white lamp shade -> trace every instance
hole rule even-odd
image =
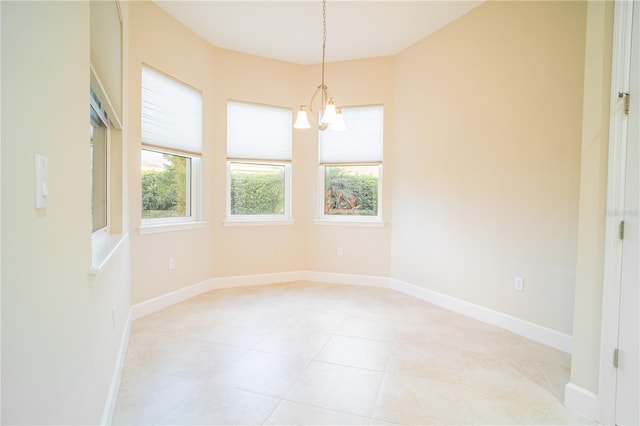
[[[336,112],[336,118],[331,126],[331,130],[336,131],[345,131],[346,129],[345,120],[344,122],[344,117],[341,110]]]
[[[308,119],[307,112],[303,109],[301,108],[298,112],[295,124],[294,123],[294,128],[299,129],[308,129],[311,127]]]
[[[323,115],[320,123],[331,124],[335,121],[336,117],[336,111],[335,106],[332,99],[326,104]]]

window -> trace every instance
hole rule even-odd
[[[95,91],[91,87],[90,92],[90,165],[91,177],[90,190],[92,225],[92,233],[104,233],[108,232],[108,211],[109,207],[108,202],[108,155],[109,121],[107,115]]]
[[[123,185],[126,175],[122,122],[122,50],[122,16],[118,1],[105,2],[90,2],[89,37],[90,42],[89,51],[90,56],[89,75],[89,104],[90,130],[87,154],[89,176],[89,189],[91,234],[91,262],[89,271],[91,286],[99,283],[98,276],[127,237],[125,215],[123,208],[124,190]]]
[[[329,129],[319,133],[319,176],[321,219],[333,221],[366,222],[381,222],[381,191],[383,151],[383,106],[364,106],[362,107],[351,107],[342,109],[347,129],[343,131],[333,131]]]
[[[189,222],[195,222],[200,216],[198,201],[200,175],[199,171],[202,147],[202,96],[197,90],[146,66],[142,66],[142,105],[141,194],[142,218],[143,225],[158,225]]]
[[[142,149],[141,154],[142,166],[142,219],[192,217],[191,200],[191,158],[187,156],[176,155],[147,149]]]
[[[227,219],[226,224],[240,223],[254,221],[262,223],[273,221],[282,224],[291,222],[291,190],[292,113],[290,109],[239,102],[229,101],[227,107]]]

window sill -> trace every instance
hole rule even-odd
[[[258,219],[244,219],[246,220],[238,219],[228,219],[223,221],[224,227],[249,226],[285,226],[292,225],[296,222],[294,220],[290,219],[275,220],[271,219],[262,220]]]
[[[140,235],[168,232],[187,230],[202,228],[205,226],[206,222],[202,221],[193,221],[191,222],[170,223],[154,224],[142,224],[138,229]]]
[[[324,218],[322,219],[315,219],[314,222],[316,225],[325,226],[342,226],[365,227],[385,227],[385,222],[379,219],[371,220],[366,220],[353,218],[347,219],[329,218],[331,219]]]
[[[89,274],[94,280],[105,267],[113,256],[128,238],[128,234],[118,234],[114,235],[104,236],[94,240],[92,243],[92,262],[89,270]]]

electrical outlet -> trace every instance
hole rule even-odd
[[[516,291],[520,291],[520,292],[524,291],[524,281],[522,277],[518,276],[516,276],[514,280],[514,290]]]
[[[342,256],[344,255],[344,251],[342,247],[338,247],[340,248],[337,248],[337,256]]]
[[[168,261],[168,268],[169,270],[173,270],[175,269],[175,265],[174,258],[169,258]]]

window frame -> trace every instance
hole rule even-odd
[[[179,152],[143,145],[139,151],[151,151],[157,153],[183,157],[188,159],[186,173],[189,179],[186,204],[189,208],[189,215],[182,216],[153,218],[141,218],[141,228],[163,225],[190,224],[194,224],[198,222],[200,218],[200,205],[201,157],[191,154]],[[140,181],[142,182],[142,169]],[[142,197],[140,200],[142,205]],[[143,211],[141,204],[141,212]]]
[[[228,226],[254,224],[258,225],[275,224],[283,225],[293,223],[291,212],[292,210],[292,193],[291,189],[292,183],[292,171],[291,162],[264,160],[228,159],[226,163],[226,217],[224,224]],[[283,215],[249,215],[251,214],[235,215],[231,215],[231,163],[240,164],[257,165],[280,166],[284,168],[284,188]]]
[[[370,226],[375,227],[380,226],[384,226],[384,222],[382,213],[383,193],[382,187],[383,177],[383,163],[374,163],[366,162],[364,163],[331,163],[319,164],[317,179],[317,208],[318,216],[313,222],[318,225],[351,225]],[[328,215],[324,213],[325,197],[325,181],[326,167],[349,167],[351,166],[376,166],[378,171],[378,209],[376,216],[352,215]]]
[[[140,225],[138,229],[140,234],[145,234],[199,228],[204,226],[202,206],[202,158],[203,126],[204,118],[203,115],[200,119],[200,143],[199,152],[184,151],[165,146],[159,146],[145,142],[141,131],[140,139],[141,143],[140,150],[140,175],[139,182],[142,183],[142,150],[150,151],[188,158],[188,170],[189,188],[187,200],[189,208],[189,215],[174,217],[142,218],[142,189],[140,193],[139,201],[140,213]],[[204,99],[201,91],[173,76],[143,62],[140,71],[143,76],[146,70],[152,72],[196,93],[200,96],[200,113],[204,114]],[[142,125],[143,100],[141,96],[141,129]],[[141,79],[141,93],[143,88]]]
[[[108,114],[101,105],[99,92],[99,88],[95,87],[91,84],[92,95],[90,92],[90,98],[89,107],[95,111],[97,116],[104,127],[105,131],[105,160],[104,164],[105,174],[104,172],[105,186],[105,226],[93,231],[93,214],[91,214],[91,234],[92,240],[97,240],[105,237],[110,234],[111,216],[111,175],[110,170],[111,166],[110,155],[110,137],[111,123]],[[91,186],[93,184],[93,155],[90,153]],[[91,196],[90,204],[93,211],[93,197]],[[90,194],[93,194],[93,188],[90,188]],[[93,127],[90,121],[90,125]]]
[[[286,159],[265,159],[258,156],[254,157],[245,157],[239,158],[231,157],[227,154],[226,165],[226,188],[225,219],[222,223],[226,226],[257,226],[280,225],[290,225],[294,223],[293,216],[292,185],[293,179],[292,158]],[[283,209],[284,211],[282,215],[231,215],[231,163],[242,164],[246,164],[280,166],[284,166],[284,198]],[[293,145],[293,112],[291,108],[274,105],[268,105],[230,99],[227,102],[227,110],[228,112],[230,103],[243,104],[275,109],[279,109],[290,112],[291,118],[291,125],[287,127],[287,131],[291,132],[291,142]],[[229,139],[227,134],[227,152],[229,149]],[[292,152],[293,146],[290,147]]]
[[[317,205],[316,209],[317,215],[313,222],[317,225],[359,226],[378,227],[383,227],[385,224],[383,217],[383,180],[384,160],[384,129],[383,131],[382,138],[382,158],[378,161],[369,161],[323,162],[320,155],[320,133],[318,133],[318,163],[317,186]],[[325,179],[326,167],[350,167],[352,166],[377,166],[378,170],[378,209],[376,216],[354,215],[328,215],[324,213],[325,197]],[[378,107],[382,108],[383,117],[383,130],[384,127],[384,104],[374,104],[372,105],[357,105],[342,107],[343,113],[350,108]],[[347,121],[346,126],[350,125]]]

